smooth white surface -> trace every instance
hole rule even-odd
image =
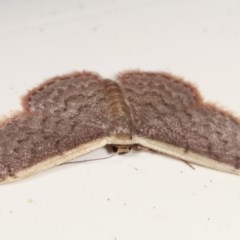
[[[82,69],[95,71],[106,77],[112,77],[122,70],[133,69],[169,71],[184,77],[197,85],[206,99],[220,104],[240,115],[239,99],[240,77],[240,2],[236,0],[221,1],[211,0],[198,1],[117,0],[59,1],[55,0],[29,1],[0,1],[0,112],[1,116],[11,111],[20,109],[20,98],[25,92],[51,76]],[[240,205],[240,177],[197,167],[195,171],[182,162],[157,154],[142,152],[126,155],[113,157],[105,160],[57,167],[20,182],[0,186],[0,223],[1,239],[91,239],[118,240],[143,239],[239,239]],[[105,156],[103,152],[94,156]]]

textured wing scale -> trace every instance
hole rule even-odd
[[[83,72],[59,77],[52,79],[30,92],[23,100],[24,112],[14,117],[14,119],[3,126],[0,130],[0,180],[7,182],[15,180],[62,163],[87,152],[106,145],[106,139],[113,130],[107,111],[108,105],[105,99],[105,82],[97,75],[87,72]]]
[[[239,121],[228,113],[218,109],[212,105],[203,103],[202,99],[196,89],[190,84],[185,83],[180,79],[169,74],[159,73],[130,72],[119,75],[119,80],[120,84],[132,110],[133,122],[133,133],[136,137],[138,142],[144,146],[197,164],[224,171],[235,173],[239,173],[240,147],[240,126]]]
[[[118,83],[108,80],[101,79],[98,75],[88,72],[76,73],[51,79],[31,91],[24,97],[23,102],[24,111],[2,123],[0,130],[0,182],[11,182],[28,176],[70,160],[88,152],[109,144],[129,145],[136,144],[194,163],[223,171],[239,174],[240,161],[240,125],[238,119],[227,113],[211,105],[203,103],[199,93],[192,85],[170,74],[138,71],[134,72],[126,72],[119,75],[117,79]]]

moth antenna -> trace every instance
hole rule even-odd
[[[62,163],[61,165],[69,164],[73,164],[77,163],[75,164],[79,163],[92,161],[103,160],[111,158],[117,154],[115,153],[111,154],[110,156],[101,158],[86,159],[84,160],[74,161]]]
[[[189,162],[184,160],[180,160],[193,170],[195,170],[195,167]]]

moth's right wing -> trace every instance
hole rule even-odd
[[[0,129],[0,182],[9,182],[14,181],[71,160],[81,155],[101,147],[107,144],[107,140],[111,133],[114,126],[109,122],[108,105],[105,98],[105,81],[95,74],[86,72],[82,72],[54,78],[46,82],[30,92],[25,97],[23,103],[25,111],[9,119],[3,123]]]

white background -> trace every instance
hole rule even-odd
[[[82,69],[96,71],[105,77],[112,78],[121,70],[135,69],[161,71],[168,71],[184,77],[198,86],[206,100],[217,103],[240,115],[239,97],[240,81],[240,2],[236,0],[219,1],[215,0],[192,1],[188,0],[177,1],[171,0],[119,0],[57,1],[49,0],[33,1],[1,0],[0,8],[0,116],[7,114],[14,110],[20,110],[20,98],[28,90],[40,83],[45,79],[55,75]],[[0,186],[0,231],[1,239],[92,239],[117,240],[148,239],[240,239],[240,177],[198,167],[193,170],[182,162],[161,155],[148,152],[132,153],[122,156],[115,156],[106,160],[61,166],[44,172],[17,183]],[[105,152],[100,152],[96,157],[105,156]]]

